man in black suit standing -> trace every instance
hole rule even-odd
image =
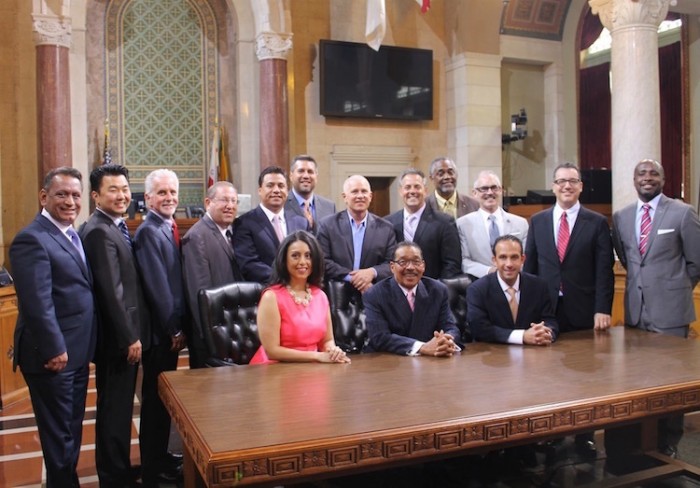
[[[96,323],[91,275],[79,237],[73,226],[81,208],[82,176],[78,170],[68,167],[60,167],[49,172],[46,176],[39,194],[42,210],[31,223],[16,235],[9,252],[18,301],[19,314],[14,336],[14,366],[19,366],[28,386],[37,424],[46,470],[46,487],[51,488],[79,487],[79,481],[76,469],[80,451],[90,361],[93,357],[96,340]]]
[[[424,355],[439,357],[450,357],[461,348],[454,342],[459,336],[459,330],[450,308],[446,286],[439,281],[423,276],[425,265],[420,247],[415,243],[404,241],[397,245],[390,265],[393,276],[381,281],[364,294],[363,299],[366,315],[366,323],[370,340],[365,352],[383,351],[412,356]]]
[[[589,329],[604,330],[610,327],[614,285],[612,240],[607,219],[602,215],[587,209],[580,204],[579,199],[583,186],[579,168],[571,163],[562,163],[554,169],[552,189],[557,200],[553,207],[532,216],[527,239],[525,271],[543,277],[549,283],[549,292],[561,332]],[[597,454],[592,432],[576,435],[576,448],[581,455],[592,458]]]
[[[326,279],[349,281],[361,294],[368,290],[373,284],[391,275],[389,262],[392,258],[396,242],[395,232],[391,223],[367,211],[372,199],[372,194],[369,181],[361,175],[353,175],[346,179],[343,186],[343,196],[347,209],[325,219],[321,224],[318,235],[318,239],[325,258]]]
[[[558,327],[547,289],[547,283],[539,277],[521,272],[525,259],[521,240],[511,235],[505,235],[497,238],[493,247],[493,263],[498,271],[486,275],[470,285],[467,291],[467,317],[475,341],[542,346],[550,345],[557,339]]]
[[[172,482],[181,476],[181,465],[174,470],[168,456],[168,445],[170,429],[170,418],[158,394],[157,376],[162,372],[176,370],[179,351],[187,345],[184,330],[189,317],[183,283],[178,230],[174,218],[178,203],[179,182],[176,173],[167,169],[158,169],[148,174],[145,180],[145,200],[149,210],[144,222],[138,228],[133,241],[135,253],[143,281],[146,299],[149,307],[152,333],[150,349],[143,354],[143,374],[140,441],[143,483],[148,486],[156,486],[159,480]]]
[[[426,193],[426,183],[424,174],[419,170],[410,168],[403,171],[400,177],[399,191],[404,203],[404,209],[394,213],[385,218],[394,226],[397,242],[406,241],[418,243],[425,261],[424,275],[433,279],[451,278],[461,273],[461,253],[459,236],[454,219],[441,212],[436,212],[426,205],[425,201]]]
[[[479,209],[479,203],[476,199],[465,194],[458,194],[457,189],[458,173],[455,163],[451,159],[444,157],[438,157],[431,162],[429,174],[435,188],[434,193],[430,194],[427,199],[427,203],[433,210],[442,212],[456,219]]]
[[[318,230],[320,221],[336,212],[335,203],[315,193],[315,189],[318,173],[317,164],[313,157],[306,155],[297,155],[291,165],[289,178],[292,185],[292,190],[289,195],[285,206],[285,210],[303,217],[309,221],[309,230],[316,234]]]
[[[91,195],[97,208],[80,232],[86,255],[91,264],[98,317],[98,343],[95,357],[96,371],[97,403],[95,452],[97,472],[101,487],[124,487],[133,484],[133,475],[130,462],[132,415],[137,373],[143,350],[148,349],[150,342],[150,329],[148,313],[132,249],[131,239],[123,217],[131,201],[127,168],[117,165],[103,165],[94,169],[90,175]]]
[[[306,218],[293,213],[285,213],[285,206],[287,199],[287,185],[286,174],[281,167],[271,166],[262,170],[258,178],[260,205],[235,220],[233,228],[233,247],[245,280],[258,282],[264,284],[269,282],[272,270],[271,266],[276,256],[278,247],[284,238],[289,234],[299,230],[309,230],[309,224]]]
[[[207,356],[198,304],[198,294],[200,290],[217,287],[243,280],[233,249],[231,226],[237,215],[238,203],[238,193],[231,183],[223,181],[214,184],[207,191],[205,202],[206,214],[192,226],[182,239],[183,274],[189,306],[192,313],[192,328],[188,338],[189,363],[191,369],[204,367]]]

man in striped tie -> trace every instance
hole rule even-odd
[[[613,240],[620,261],[627,271],[624,308],[626,325],[653,332],[687,337],[690,323],[696,319],[693,301],[693,290],[700,279],[700,222],[694,208],[680,201],[669,198],[662,194],[664,183],[664,169],[658,161],[645,158],[636,165],[633,178],[638,200],[615,213],[613,217]],[[658,446],[661,453],[677,457],[677,446],[683,432],[683,416],[678,416],[659,420]],[[609,437],[606,432],[606,448]]]

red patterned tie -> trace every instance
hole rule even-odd
[[[560,262],[562,262],[569,242],[570,235],[570,231],[566,212],[563,212],[561,217],[557,240],[557,249]]]
[[[172,230],[174,242],[178,249],[180,248],[180,236],[178,228],[176,223],[173,219],[172,228]]]
[[[640,230],[639,249],[642,256],[646,253],[648,242],[648,238],[651,231],[652,221],[651,223],[650,210],[651,208],[649,204],[645,204],[642,206],[643,214],[641,219]]]

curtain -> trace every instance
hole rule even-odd
[[[681,192],[683,165],[683,113],[681,75],[681,42],[676,42],[670,45],[659,48],[660,108],[662,162],[665,172],[665,181],[664,192],[668,197],[680,198]]]
[[[579,124],[580,169],[611,169],[611,98],[609,80],[610,62],[580,70]]]

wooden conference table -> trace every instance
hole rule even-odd
[[[447,359],[379,354],[353,356],[353,364],[280,364],[168,372],[159,377],[160,394],[183,439],[185,447],[185,486],[220,486],[286,483],[312,477],[335,476],[390,465],[487,450],[652,418],[665,413],[700,410],[700,342],[616,327],[605,333],[586,331],[567,334],[551,347],[543,348],[471,343],[463,354]],[[653,429],[647,427],[646,442],[654,442]]]

